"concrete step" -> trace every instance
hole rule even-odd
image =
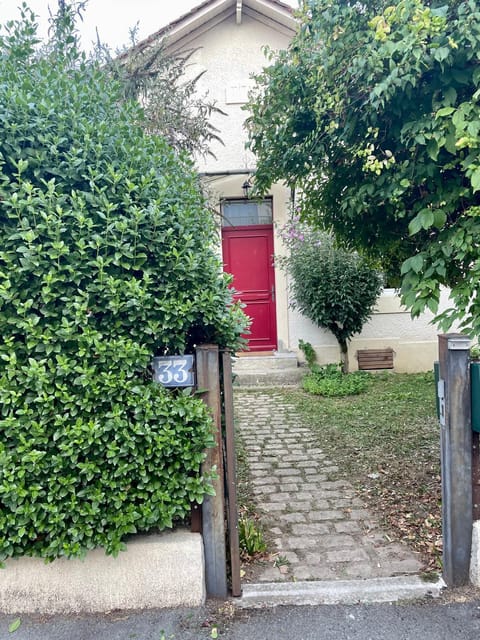
[[[282,353],[274,352],[270,355],[248,355],[236,357],[233,363],[234,382],[235,386],[276,386],[293,385],[298,384],[305,373],[305,369],[299,367],[297,357],[295,353],[289,352]]]
[[[420,598],[426,598],[439,597],[446,585],[441,577],[434,582],[423,581],[420,576],[398,576],[393,577],[343,581],[316,581],[289,583],[270,583],[244,584],[242,597],[235,601],[235,605],[240,608],[261,608],[282,605],[318,605],[379,603],[414,600]]]

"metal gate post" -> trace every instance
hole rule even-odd
[[[440,377],[439,384],[441,435],[442,493],[443,543],[443,577],[448,586],[459,586],[468,584],[471,552],[472,530],[472,445],[470,377],[469,355],[470,339],[460,334],[439,335],[439,357]]]
[[[231,586],[232,596],[237,597],[242,596],[238,517],[236,478],[236,467],[235,442],[233,385],[232,384],[232,365],[230,352],[224,352],[223,357],[224,405],[225,415],[226,481],[227,493],[228,533],[230,552]]]
[[[207,472],[216,467],[216,478],[213,482],[215,496],[205,496],[202,506],[203,538],[205,557],[206,583],[207,595],[224,599],[227,595],[225,524],[224,508],[225,510],[224,496],[223,449],[221,421],[220,375],[219,364],[219,350],[217,345],[200,345],[196,350],[197,380],[197,386],[203,393],[202,398],[210,408],[214,422],[216,446],[211,449],[207,449],[207,456],[202,468]]]

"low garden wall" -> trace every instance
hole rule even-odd
[[[117,558],[109,557],[100,549],[88,553],[85,559],[59,559],[47,564],[41,558],[21,558],[8,560],[4,569],[0,569],[0,610],[4,613],[25,613],[62,614],[104,612],[116,610],[186,606],[199,606],[205,602],[205,583],[202,535],[183,530],[171,532],[134,538],[127,546],[127,551],[120,553]]]

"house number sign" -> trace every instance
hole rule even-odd
[[[153,362],[154,380],[158,383],[166,387],[190,387],[194,386],[194,355],[179,355],[177,356],[154,357]]]

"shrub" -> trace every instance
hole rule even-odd
[[[74,32],[67,12],[60,38],[38,54],[34,19],[24,8],[21,22],[10,25],[0,40],[0,359],[0,558],[33,554],[51,559],[61,556],[77,556],[98,545],[116,555],[127,534],[172,526],[173,519],[186,515],[191,500],[201,501],[210,488],[208,479],[199,474],[205,447],[212,443],[211,424],[208,412],[198,396],[166,391],[151,381],[150,363],[154,354],[191,352],[195,343],[210,341],[234,348],[244,325],[242,312],[231,305],[231,294],[212,245],[216,229],[199,191],[195,173],[188,160],[175,154],[161,138],[147,136],[141,129],[142,112],[138,104],[122,100],[122,88],[76,50]]]
[[[348,372],[348,343],[354,334],[359,333],[371,314],[382,287],[382,279],[379,273],[363,258],[358,254],[336,246],[333,238],[327,234],[314,229],[301,222],[298,216],[294,215],[282,230],[282,236],[288,251],[287,255],[280,258],[279,262],[291,277],[292,306],[297,308],[318,326],[330,330],[338,342],[344,371]]]
[[[310,393],[327,397],[340,397],[360,394],[367,390],[371,381],[371,377],[369,373],[360,371],[346,374],[342,372],[340,365],[332,364],[324,366],[313,365],[311,372],[303,378],[302,385],[305,390]]]

